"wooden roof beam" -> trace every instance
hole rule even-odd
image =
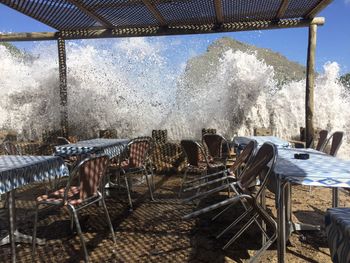
[[[158,22],[160,26],[167,26],[167,22],[166,21],[161,14],[157,8],[148,0],[142,0],[143,4],[147,7],[147,9],[151,12]]]
[[[314,24],[321,26],[325,23],[325,19],[322,17],[318,17],[311,19],[302,19],[298,20],[290,19],[284,19],[277,21],[258,21],[250,22],[224,23],[221,28],[218,28],[214,25],[208,25],[205,29],[198,26],[193,27],[189,26],[164,28],[159,27],[141,28],[107,29],[91,29],[56,32],[26,33],[18,33],[0,34],[0,42],[23,41],[54,40],[60,37],[67,40],[80,39],[91,39],[110,38],[131,37],[154,36],[179,35],[194,34],[200,34],[224,32],[234,32],[256,30],[264,30],[289,28],[308,27]]]
[[[36,41],[53,40],[57,40],[59,37],[59,32],[32,32],[30,33],[14,33],[0,34],[0,42],[4,42],[21,41]]]
[[[214,0],[214,4],[215,8],[216,18],[217,24],[221,25],[224,21],[223,11],[222,4],[221,0]]]
[[[102,17],[94,12],[88,9],[85,5],[81,3],[77,0],[66,0],[69,2],[74,5],[80,10],[90,17],[91,18],[98,22],[102,25],[107,28],[112,28],[115,26],[107,20]]]
[[[316,14],[317,14],[330,4],[333,0],[323,0],[317,5],[307,14],[305,16],[306,19],[313,18],[314,18]]]
[[[276,19],[281,19],[284,15],[287,9],[289,4],[289,0],[282,0],[281,4],[278,11],[276,15]]]

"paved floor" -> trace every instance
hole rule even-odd
[[[184,204],[177,196],[178,187],[180,182],[178,176],[157,176],[157,189],[155,193],[156,201],[150,202],[148,196],[147,188],[143,185],[135,187],[133,195],[135,207],[131,213],[128,208],[126,194],[112,190],[106,200],[108,208],[116,234],[117,244],[113,244],[104,216],[102,209],[95,205],[81,212],[81,222],[89,253],[92,262],[245,262],[260,246],[260,235],[257,229],[253,228],[244,235],[225,252],[221,248],[237,230],[216,241],[215,235],[226,226],[238,215],[242,212],[241,208],[234,209],[223,218],[214,223],[210,222],[211,215],[207,215],[195,220],[183,221],[181,217],[195,208],[195,204]],[[83,261],[83,256],[78,235],[71,231],[68,213],[62,210],[46,210],[41,212],[38,227],[38,237],[47,239],[46,245],[38,246],[36,262],[76,262]],[[288,262],[326,262],[330,261],[324,232],[310,234],[293,234],[287,257]],[[23,189],[17,193],[17,213],[21,219],[18,229],[27,234],[32,234],[33,224],[32,210],[27,210],[34,205],[34,196],[43,191],[43,186],[34,186],[29,189]],[[17,262],[31,262],[31,245],[17,244]],[[0,246],[0,262],[10,262],[10,246]],[[262,257],[261,262],[271,261],[276,263],[276,247],[274,246]],[[7,228],[5,209],[1,209],[1,217],[0,226],[2,230]],[[219,195],[203,201],[200,205],[204,205],[222,199],[224,195]],[[323,210],[313,215],[316,222],[322,222]],[[306,188],[299,187],[295,193],[300,194],[311,195]],[[270,193],[267,198],[273,214],[273,197]],[[303,217],[303,209],[295,214]]]

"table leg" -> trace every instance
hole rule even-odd
[[[285,191],[286,183],[282,182],[278,180],[279,191],[277,198],[277,226],[278,236],[277,240],[278,262],[280,263],[284,263],[285,259],[286,249],[286,216],[285,195]]]
[[[338,207],[339,205],[339,189],[337,188],[332,188],[332,207]]]
[[[16,257],[15,244],[16,242],[21,243],[26,243],[31,244],[32,242],[32,236],[30,235],[26,235],[19,232],[16,228],[16,217],[15,196],[15,190],[13,190],[7,193],[8,207],[9,214],[8,218],[9,222],[9,234],[0,240],[0,246],[8,244],[11,244],[11,255],[12,263],[16,263]],[[38,245],[42,245],[46,243],[44,239],[37,239],[37,243]]]
[[[9,206],[9,217],[8,215],[9,221],[9,226],[10,230],[9,237],[9,241],[11,245],[11,253],[12,263],[15,263],[16,261],[15,241],[14,239],[15,225],[15,190],[11,190],[11,191],[7,193],[8,202]]]

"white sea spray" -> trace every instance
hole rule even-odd
[[[190,65],[183,61],[176,69],[172,63],[172,56],[167,54],[175,51],[177,47],[172,46],[166,47],[162,41],[153,41],[137,38],[132,40],[67,42],[68,92],[68,108],[70,132],[84,138],[96,137],[99,129],[116,129],[121,137],[134,137],[140,135],[150,135],[152,129],[168,129],[170,138],[199,137],[201,129],[205,127],[215,128],[230,139],[234,134],[251,135],[254,127],[272,127],[275,135],[284,138],[290,138],[299,134],[299,127],[305,126],[305,80],[289,82],[281,86],[276,84],[274,68],[257,58],[256,54],[230,50],[221,51],[218,63],[205,65],[207,69],[199,74],[188,74]],[[0,46],[0,56],[3,60],[0,64],[0,127],[4,129],[15,129],[23,139],[35,139],[41,136],[42,131],[59,129],[60,117],[57,46],[53,43],[48,45],[39,44],[31,53],[32,59],[27,59],[11,55],[5,47]],[[326,128],[331,131],[343,130],[346,134],[350,132],[350,107],[349,99],[344,87],[338,82],[339,72],[339,64],[329,62],[324,65],[324,70],[317,76],[315,91],[315,127]],[[350,147],[346,136],[345,142],[338,155],[348,158]]]

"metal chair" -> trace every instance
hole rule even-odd
[[[276,146],[268,142],[263,144],[257,152],[251,163],[244,170],[241,175],[235,183],[235,188],[237,191],[235,196],[220,202],[196,211],[184,216],[183,219],[189,219],[219,208],[238,203],[240,201],[246,203],[246,211],[241,215],[228,227],[224,231],[230,229],[240,223],[242,220],[250,215],[248,222],[233,236],[223,248],[224,249],[228,248],[233,242],[243,234],[245,230],[251,226],[253,222],[257,222],[257,219],[260,218],[271,227],[272,233],[270,238],[262,224],[257,224],[262,232],[263,236],[267,238],[260,250],[257,252],[251,260],[251,262],[255,262],[258,258],[277,238],[277,225],[274,219],[266,211],[263,203],[260,203],[266,189],[267,184],[273,171],[276,160],[277,152]],[[259,189],[255,191],[251,189],[251,185],[254,184],[258,177],[260,177],[261,183]]]
[[[70,144],[71,143],[67,138],[63,137],[57,137],[57,145],[61,145]]]
[[[182,192],[185,185],[190,185],[198,181],[198,179],[203,180],[207,180],[211,177],[220,175],[225,170],[225,166],[221,163],[218,163],[213,160],[209,161],[209,159],[205,151],[201,145],[197,142],[193,140],[182,140],[180,143],[184,154],[187,160],[187,163],[178,195],[180,197]],[[199,174],[199,178],[190,181],[186,181],[188,176],[188,173],[192,173]],[[219,172],[214,173],[218,170]]]
[[[319,151],[321,151],[324,147],[325,144],[327,140],[328,132],[327,130],[322,130],[319,132],[319,136],[317,144],[315,149]]]
[[[341,145],[343,140],[344,132],[338,131],[336,131],[330,136],[324,145],[323,149],[322,150],[323,152],[335,157]],[[338,207],[339,203],[339,188],[332,188],[332,207]]]
[[[203,143],[208,151],[209,155],[213,158],[213,160],[222,162],[225,167],[226,167],[227,160],[229,156],[229,146],[227,141],[222,135],[218,134],[212,134],[208,133],[203,135],[202,139]]]
[[[220,192],[226,189],[228,190],[228,193],[230,193],[230,189],[234,188],[233,182],[236,182],[239,177],[244,169],[252,160],[254,156],[257,149],[257,143],[255,140],[251,140],[246,146],[241,153],[237,158],[232,167],[226,170],[223,170],[222,172],[224,176],[220,178],[209,181],[192,187],[183,190],[188,191],[210,186],[221,182],[225,182],[225,184],[209,190],[205,192],[200,193],[186,199],[187,202],[197,199],[201,199],[205,198],[210,195],[215,193]],[[199,178],[192,181],[193,182],[202,180],[204,178]],[[224,175],[229,174],[226,176]]]
[[[108,156],[104,155],[100,156],[97,156],[85,159],[78,164],[70,174],[65,188],[62,188],[49,194],[37,197],[36,202],[36,208],[34,225],[32,251],[34,259],[36,251],[36,236],[39,207],[45,205],[63,207],[67,207],[71,216],[73,216],[83,249],[86,262],[89,262],[89,258],[83,235],[81,229],[78,217],[78,211],[88,206],[98,202],[102,203],[103,207],[112,236],[113,242],[116,242],[113,228],[106,206],[104,198],[100,191],[106,172],[109,162]],[[74,186],[73,184],[78,181],[80,185]]]
[[[131,211],[133,209],[133,205],[131,197],[130,189],[131,185],[130,186],[131,180],[130,175],[141,173],[143,177],[145,176],[149,191],[150,197],[152,201],[154,200],[152,186],[154,187],[153,169],[151,161],[149,154],[152,148],[153,143],[152,138],[148,137],[140,137],[134,139],[130,141],[127,147],[125,152],[122,154],[116,167],[110,167],[110,171],[113,173],[117,173],[117,185],[121,186],[120,185],[120,176],[124,176],[125,184],[128,196],[129,203]],[[152,176],[151,177],[151,184],[149,181],[148,175]]]
[[[22,155],[20,150],[19,150],[15,144],[10,141],[6,141],[2,143],[2,147],[7,155]]]
[[[343,140],[344,132],[338,131],[336,131],[328,138],[322,149],[322,151],[332,156],[336,156],[339,149],[341,145]],[[329,143],[330,145],[329,151],[328,149]]]

